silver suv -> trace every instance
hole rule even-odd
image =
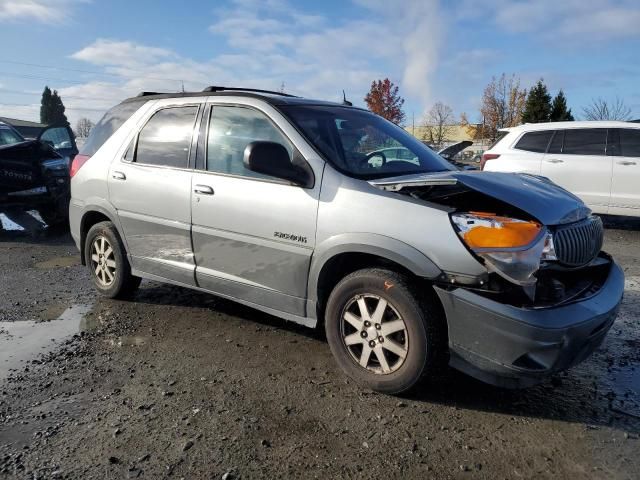
[[[519,174],[460,171],[397,126],[363,109],[257,90],[210,87],[203,92],[176,94],[143,93],[111,109],[99,123],[72,165],[71,231],[98,291],[108,297],[131,297],[142,277],[209,292],[309,327],[324,326],[330,347],[340,367],[360,384],[380,392],[399,393],[450,365],[481,380],[504,387],[525,387],[586,358],[601,342],[613,322],[623,294],[623,272],[602,249],[603,225],[578,198],[541,177]]]

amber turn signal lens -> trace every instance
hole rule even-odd
[[[532,243],[540,233],[541,229],[540,225],[534,222],[528,222],[515,220],[503,217],[493,217],[490,225],[482,224],[475,226],[469,228],[463,235],[465,241],[468,246],[473,249],[483,249],[490,248],[492,249],[524,247]]]

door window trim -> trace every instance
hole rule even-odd
[[[194,171],[194,160],[192,160],[193,153],[194,140],[199,130],[199,123],[202,119],[203,103],[199,102],[190,103],[169,105],[165,105],[153,110],[145,121],[138,129],[129,145],[122,154],[121,162],[133,165],[138,165],[149,168],[154,168],[169,169],[179,171]],[[139,136],[142,131],[157,113],[164,110],[184,107],[197,107],[198,109],[194,117],[194,124],[192,128],[186,167],[178,167],[167,165],[157,165],[145,163],[141,163],[137,161],[137,153]],[[133,160],[126,160],[125,156],[133,143]]]
[[[202,124],[206,123],[203,150],[203,160],[198,162],[198,172],[208,174],[274,184],[311,190],[315,187],[315,173],[313,169],[293,142],[272,118],[264,111],[251,105],[236,103],[211,102],[206,105],[208,109],[206,119],[202,118]],[[313,176],[313,180],[310,186],[306,187],[294,184],[285,180],[274,178],[261,178],[223,172],[211,171],[207,170],[209,140],[209,136],[214,112],[216,107],[229,107],[250,109],[263,115],[269,122],[290,144],[293,150],[292,155],[292,163],[295,156],[306,163]]]

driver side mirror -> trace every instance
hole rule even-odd
[[[292,161],[288,151],[284,146],[279,143],[264,141],[257,141],[248,144],[244,151],[244,156],[243,161],[245,168],[255,172],[281,179],[286,180],[294,184],[310,189],[313,185],[313,176],[308,165],[301,166],[297,158]]]

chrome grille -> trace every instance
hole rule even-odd
[[[554,233],[553,238],[556,255],[559,262],[568,266],[580,266],[588,263],[597,256],[602,247],[603,241],[603,225],[601,219],[596,216],[592,216],[584,220],[570,225],[558,227]]]

